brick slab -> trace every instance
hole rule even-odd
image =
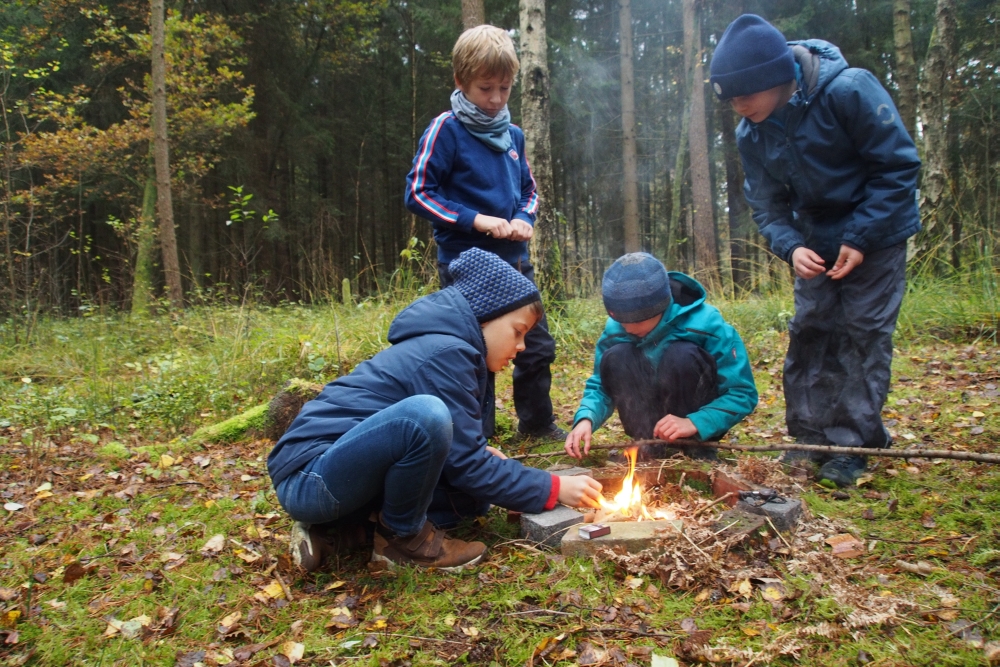
[[[636,553],[653,546],[653,542],[668,533],[683,529],[683,522],[678,520],[673,521],[661,520],[660,521],[620,522],[611,522],[607,524],[611,529],[611,534],[590,540],[580,537],[577,529],[571,529],[562,537],[561,549],[563,556],[590,556],[604,548],[621,547],[630,553]]]

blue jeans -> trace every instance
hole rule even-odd
[[[280,483],[276,489],[279,503],[295,520],[311,524],[331,522],[364,508],[381,497],[382,522],[397,534],[405,536],[417,533],[426,521],[426,514],[452,441],[453,427],[450,413],[442,400],[431,395],[417,395],[408,398],[373,415],[340,437],[329,449]]]

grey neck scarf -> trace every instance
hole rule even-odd
[[[451,96],[452,110],[455,115],[468,131],[492,149],[498,152],[506,152],[512,145],[512,140],[509,132],[510,114],[506,105],[495,117],[491,117],[467,99],[460,89],[455,89]]]

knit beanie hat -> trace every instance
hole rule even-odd
[[[776,87],[796,79],[794,55],[783,34],[761,17],[751,14],[744,14],[730,24],[720,39],[713,55],[710,67],[712,88],[721,100],[726,100],[739,96],[749,95]]]
[[[664,312],[670,307],[672,300],[668,274],[663,264],[649,253],[638,252],[624,255],[615,261],[603,275],[602,290],[604,304],[611,318],[621,323],[632,323],[644,321]]]
[[[493,253],[477,248],[472,248],[463,252],[449,264],[448,270],[454,281],[452,285],[466,298],[479,324],[486,322],[542,299],[534,283],[505,261]]]

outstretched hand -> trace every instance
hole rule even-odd
[[[599,507],[599,500],[601,496],[602,485],[597,480],[585,475],[577,475],[573,476],[560,477],[560,487],[558,497],[558,502],[571,507]]]
[[[589,451],[591,443],[592,431],[592,422],[588,419],[583,419],[575,425],[571,431],[567,436],[564,447],[568,455],[577,459],[582,459]],[[581,444],[584,446],[581,452]]]
[[[673,415],[667,415],[658,421],[654,428],[653,435],[657,438],[669,442],[679,438],[689,438],[698,435],[697,428],[690,419],[680,417]]]

